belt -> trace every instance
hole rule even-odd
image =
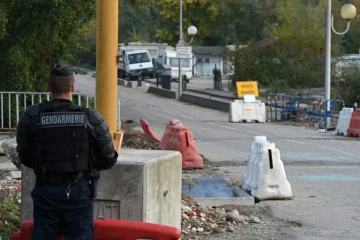
[[[68,174],[70,173],[59,174],[49,173],[48,177],[47,175],[47,180],[44,182],[37,178],[36,179],[36,184],[64,184],[70,182],[74,182],[77,178],[77,181],[89,181],[89,175],[88,173],[84,173],[79,177],[78,178],[78,173],[74,173]]]

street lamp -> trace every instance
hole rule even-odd
[[[190,26],[188,29],[188,33],[191,37],[191,41],[188,43],[185,42],[183,38],[182,23],[182,0],[178,0],[180,1],[180,23],[179,40],[177,44],[177,46],[186,46],[192,43],[193,39],[193,38],[197,33],[197,28],[194,26]],[[182,93],[182,58],[179,58],[179,78],[178,83],[179,81],[178,92],[179,99]]]
[[[348,31],[350,27],[350,22],[357,14],[357,10],[355,6],[351,4],[345,4],[341,9],[341,15],[347,22],[347,28],[344,32],[340,33],[336,31],[333,26],[333,17],[331,13],[331,4],[332,0],[327,0],[327,20],[326,43],[326,58],[325,81],[325,117],[324,115],[325,120],[324,129],[326,133],[327,129],[327,123],[330,122],[330,98],[331,98],[330,94],[331,88],[331,28],[336,34],[343,35]]]

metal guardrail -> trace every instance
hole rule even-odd
[[[0,92],[0,117],[1,121],[0,124],[0,129],[9,129],[7,130],[15,129],[18,122],[21,114],[26,108],[32,105],[41,103],[45,100],[50,100],[50,93],[46,92]],[[96,96],[92,94],[85,94],[73,93],[73,102],[84,107],[96,110]],[[118,129],[121,125],[120,114],[120,101],[118,98],[117,113],[117,119]]]

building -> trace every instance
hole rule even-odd
[[[224,51],[223,47],[219,46],[193,46],[192,51],[194,55],[194,61],[193,70],[194,76],[205,77],[212,77],[213,75],[213,70],[215,67],[221,70],[222,74],[223,72],[223,57]]]

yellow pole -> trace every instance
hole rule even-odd
[[[96,46],[96,108],[104,117],[109,127],[112,138],[117,130],[117,66],[118,44],[118,4],[119,0],[97,0],[96,4],[97,10]]]

